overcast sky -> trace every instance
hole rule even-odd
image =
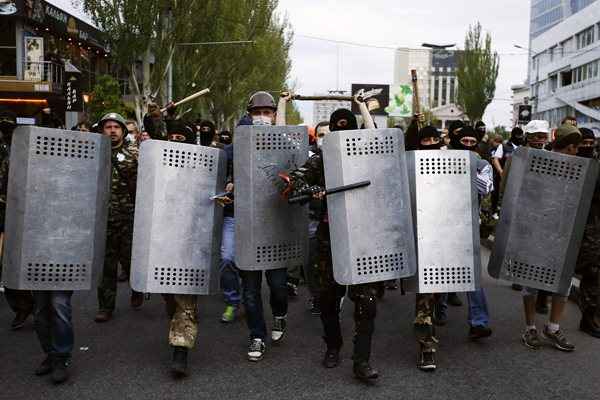
[[[489,125],[510,125],[511,109],[509,100],[511,96],[510,86],[525,81],[527,68],[527,52],[514,48],[514,43],[528,47],[529,17],[529,0],[504,0],[500,1],[480,0],[422,0],[411,2],[404,0],[342,0],[280,0],[280,12],[288,18],[296,34],[292,51],[293,68],[291,77],[296,83],[296,92],[303,94],[311,94],[337,88],[337,64],[338,44],[314,40],[302,35],[388,47],[410,47],[419,48],[422,42],[442,44],[457,43],[462,49],[469,24],[480,21],[485,29],[491,33],[494,47],[500,54],[500,74],[497,82],[496,99],[488,108],[484,120]],[[340,79],[342,89],[348,89],[352,83],[393,83],[394,54],[393,50],[340,45],[342,56]],[[312,104],[301,103],[301,110],[307,122],[312,124]]]
[[[419,47],[424,42],[441,44],[456,43],[462,48],[469,24],[480,21],[485,29],[492,34],[494,49],[500,53],[500,74],[497,82],[496,99],[488,108],[484,120],[489,125],[509,125],[511,116],[510,86],[525,81],[527,66],[527,52],[514,48],[514,43],[528,47],[529,17],[530,0],[422,0],[411,2],[400,0],[280,0],[279,12],[289,20],[295,33],[291,55],[293,66],[290,78],[295,84],[297,93],[309,95],[337,88],[339,80],[340,89],[349,89],[352,83],[393,83],[394,50],[343,45],[307,38],[313,36],[334,40],[388,47]],[[299,105],[307,123],[312,123],[312,103],[302,101]],[[71,0],[49,0],[53,4],[72,10]],[[341,61],[338,75],[338,51]]]

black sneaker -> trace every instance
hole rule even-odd
[[[52,380],[55,384],[59,384],[65,382],[68,378],[68,373],[67,369],[70,363],[69,358],[65,357],[53,357],[51,376]]]
[[[286,329],[286,317],[284,316],[282,317],[274,317],[274,323],[271,334],[272,341],[275,343],[281,342],[283,339],[285,335]]]
[[[339,355],[340,353],[340,349],[330,349],[328,348],[325,354],[323,361],[323,366],[326,368],[334,368],[338,366],[340,361]]]
[[[248,355],[248,360],[255,362],[262,360],[266,349],[265,345],[262,339],[256,338],[251,339],[247,355]]]
[[[428,372],[432,372],[436,370],[435,349],[427,349],[421,348],[419,356],[417,362],[417,367],[421,370]]]
[[[492,331],[489,327],[485,326],[471,326],[469,333],[469,338],[472,340],[477,340],[479,339],[488,337],[492,335]]]
[[[356,378],[365,381],[370,381],[378,379],[378,371],[371,367],[367,361],[361,361],[359,362],[354,362],[353,369]]]
[[[541,347],[541,342],[537,329],[528,329],[522,336],[522,342],[528,347],[532,349],[537,350]]]
[[[547,325],[542,332],[542,337],[547,341],[553,346],[559,350],[567,352],[571,352],[575,350],[575,345],[571,344],[561,331],[559,330],[553,333],[549,331]]]
[[[183,377],[188,375],[188,363],[187,359],[188,353],[188,349],[184,347],[174,346],[173,351],[173,357],[171,365],[171,370],[176,377]]]
[[[52,361],[51,357],[48,354],[46,357],[38,367],[35,371],[35,375],[37,376],[41,376],[46,375],[52,372],[53,368]]]
[[[591,336],[596,338],[600,338],[600,326],[596,326],[594,322],[589,320],[585,317],[581,320],[579,329],[585,333],[586,333]]]

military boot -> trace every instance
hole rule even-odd
[[[432,338],[432,341],[420,341],[420,350],[417,362],[417,367],[421,370],[427,372],[431,372],[435,371],[436,367],[436,360],[435,356],[436,350],[435,346],[437,342],[436,338]]]
[[[65,382],[69,377],[67,369],[70,363],[70,357],[63,355],[56,355],[52,357],[52,367],[51,376],[52,380],[55,384],[59,384]]]
[[[324,356],[323,362],[322,363],[325,368],[334,368],[338,366],[340,362],[340,348],[332,347],[328,347]]]
[[[53,362],[51,355],[47,355],[46,357],[38,367],[35,371],[35,375],[40,376],[46,375],[52,372],[53,368],[52,362]]]
[[[371,352],[371,342],[373,326],[373,320],[363,320],[361,321],[356,321],[357,328],[354,338],[353,370],[356,378],[367,381],[378,379],[378,371],[371,367],[369,363]]]
[[[361,380],[366,381],[372,381],[377,379],[379,375],[378,371],[376,369],[372,368],[368,361],[354,361],[353,370],[355,377]]]
[[[188,349],[184,347],[177,346],[173,346],[173,361],[172,359],[171,369],[175,376],[179,377],[188,376],[188,363],[187,359],[188,353]]]

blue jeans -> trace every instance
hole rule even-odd
[[[251,339],[258,338],[265,340],[267,332],[264,315],[261,291],[263,271],[241,271],[242,284],[243,290],[243,299],[246,312],[246,317]],[[267,282],[270,288],[270,303],[274,317],[281,317],[286,316],[288,307],[287,288],[287,270],[284,268],[265,271]]]
[[[74,340],[74,336],[72,320],[72,310],[71,301],[72,291],[32,291],[35,303],[34,322],[34,327],[43,350],[46,354],[64,356],[69,357],[73,349]]]
[[[468,306],[469,307],[468,314],[468,323],[472,326],[488,326],[489,322],[489,315],[486,297],[483,288],[477,290],[472,292],[467,292]],[[436,312],[439,315],[447,315],[448,303],[447,305],[448,293],[443,293],[436,297],[436,305],[437,309]]]
[[[475,291],[467,293],[468,305],[469,306],[468,319],[470,326],[482,326],[486,327],[489,323],[489,315],[486,297],[483,288],[481,288]]]
[[[220,284],[223,291],[224,299],[225,303],[237,307],[240,303],[241,299],[240,290],[240,281],[239,271],[235,265],[235,219],[232,217],[224,217],[221,250],[221,260],[219,268],[220,272]]]

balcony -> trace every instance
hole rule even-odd
[[[63,91],[64,69],[64,65],[57,63],[48,61],[40,62],[23,61],[21,64],[22,67],[17,76],[4,76],[0,77],[0,92],[35,92],[59,93]]]

